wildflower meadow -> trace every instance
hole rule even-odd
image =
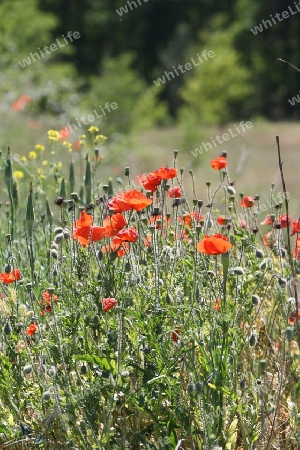
[[[240,193],[230,177],[230,154],[213,154],[207,169],[208,181],[195,179],[192,169],[187,174],[180,166],[180,153],[174,152],[167,167],[151,167],[149,173],[139,174],[127,166],[118,185],[102,169],[98,146],[105,146],[106,138],[93,126],[79,140],[76,149],[57,131],[48,131],[48,145],[37,144],[27,157],[15,158],[11,148],[1,158],[1,187],[4,194],[0,209],[1,221],[0,253],[1,257],[0,292],[1,341],[0,352],[0,449],[76,449],[121,450],[125,449],[208,450],[300,449],[300,342],[298,284],[300,253],[300,221],[290,210],[279,139],[274,144],[274,158],[278,158],[282,179],[282,191],[278,192],[270,185],[270,202],[263,221],[257,218],[262,204],[256,192]],[[64,163],[56,163],[61,150],[70,150]],[[140,183],[132,183],[136,175]]]

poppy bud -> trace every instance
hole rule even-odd
[[[80,371],[81,374],[85,375],[87,373],[87,369],[86,365],[82,365]]]
[[[128,177],[130,174],[130,168],[128,167],[126,167],[124,173],[124,175]]]
[[[56,227],[54,230],[54,234],[56,235],[62,233],[63,232],[63,228],[61,227]]]
[[[288,282],[284,279],[280,277],[279,276],[278,281],[279,285],[283,287],[285,287],[287,283]]]
[[[267,266],[266,261],[263,261],[260,265],[260,267],[259,265],[260,270],[265,270]]]
[[[242,389],[242,391],[245,387],[246,383],[244,379],[240,381],[240,389]]]
[[[54,238],[54,242],[58,244],[62,242],[63,242],[64,238],[64,234],[62,233],[58,233],[60,234],[56,234]]]
[[[53,269],[52,273],[55,278],[58,274],[58,273],[57,269]]]
[[[93,318],[93,323],[94,325],[98,325],[100,323],[100,319],[99,315],[95,315]]]
[[[100,262],[102,260],[104,255],[103,254],[102,250],[100,249],[97,253],[97,257],[99,260]]]
[[[236,275],[243,275],[244,273],[244,269],[241,267],[235,267],[233,270]]]
[[[174,157],[176,158],[178,154],[178,150],[174,150]]]
[[[203,392],[203,383],[201,382],[196,382],[195,385],[195,390],[199,393]]]
[[[264,257],[264,252],[262,250],[258,249],[256,249],[255,254],[256,257],[261,259],[262,258]]]
[[[260,360],[259,363],[259,367],[260,373],[264,373],[266,368],[266,360]]]
[[[56,375],[56,371],[55,367],[51,367],[48,372],[50,374],[48,375],[54,378]]]
[[[203,201],[202,200],[198,200],[197,204],[198,202],[198,207],[201,208],[203,204]]]
[[[252,304],[254,305],[258,305],[260,299],[259,298],[257,295],[252,295],[251,300]]]
[[[12,331],[12,329],[9,323],[10,322],[6,322],[3,328],[3,331],[5,335],[9,335]]]
[[[33,369],[32,365],[25,365],[23,369],[23,373],[26,375],[30,374],[31,373]]]
[[[289,343],[292,341],[294,332],[294,328],[292,327],[287,327],[285,331],[287,339]]]
[[[66,230],[66,228],[63,232],[64,239],[67,240],[70,238],[70,234],[69,230]]]
[[[255,335],[253,334],[252,333],[249,339],[249,344],[250,346],[254,346],[254,345],[256,341]]]
[[[190,394],[194,393],[192,392],[195,391],[195,385],[194,383],[190,383],[187,388],[189,394]]]
[[[128,261],[125,265],[125,272],[130,272],[131,268],[131,266],[129,262]]]
[[[236,195],[235,194],[235,190],[232,186],[228,186],[227,189],[228,194],[230,194],[232,196]]]
[[[9,264],[5,265],[4,270],[4,271],[7,275],[8,274],[10,273],[12,269],[11,270],[11,266],[12,265]]]
[[[51,397],[51,392],[49,391],[45,391],[42,395],[42,399],[45,401],[49,401]]]
[[[57,259],[58,257],[58,253],[55,249],[51,249],[50,251],[50,255],[52,258]]]

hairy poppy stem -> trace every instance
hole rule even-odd
[[[289,220],[287,220],[287,234],[288,248],[289,262],[292,274],[293,280],[293,286],[295,299],[296,309],[296,327],[297,331],[298,345],[300,345],[300,331],[298,314],[299,312],[299,306],[297,288],[296,284],[294,282],[296,276],[294,264],[291,251],[291,247],[290,234],[289,230],[290,228],[289,224]],[[279,167],[281,176],[282,185],[284,196],[285,206],[287,219],[289,216],[289,210],[287,194],[285,180],[282,167],[283,163],[281,157],[281,153],[280,146],[279,137],[277,134],[276,139],[278,154]]]

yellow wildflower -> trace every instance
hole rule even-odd
[[[96,135],[94,138],[94,143],[100,145],[102,145],[108,138],[106,136],[100,135]]]
[[[35,144],[35,149],[41,152],[42,154],[45,150],[45,146],[41,144],[37,144],[36,146]]]
[[[48,165],[48,161],[47,160],[43,160],[42,163],[43,166],[47,166]]]
[[[95,126],[91,126],[88,130],[90,133],[99,132],[99,128]]]
[[[62,166],[62,162],[58,161],[60,162],[57,162],[56,166],[57,170],[61,170]]]
[[[34,151],[30,151],[28,155],[29,159],[36,159],[37,157],[37,153]]]
[[[21,171],[18,170],[13,172],[13,177],[18,181],[22,179],[23,177],[24,179],[24,173]]]
[[[23,156],[20,158],[22,162],[26,162],[27,160],[26,156]]]
[[[58,141],[60,137],[60,133],[58,131],[54,130],[50,130],[46,133],[48,134],[48,139],[51,141]]]

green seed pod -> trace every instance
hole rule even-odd
[[[286,287],[287,283],[288,282],[284,279],[280,277],[279,276],[278,281],[279,285],[283,287]]]
[[[56,234],[54,238],[54,242],[57,244],[59,244],[63,242],[64,240],[64,234],[62,233],[58,233],[60,234]]]
[[[49,372],[49,377],[50,375],[53,379],[56,375],[56,371],[55,367],[52,367],[50,368],[48,374]]]
[[[240,381],[240,389],[242,389],[242,391],[245,387],[246,383],[244,379]]]
[[[289,343],[292,341],[294,332],[294,328],[292,327],[287,327],[285,331],[287,339]]]
[[[260,298],[256,295],[252,295],[251,300],[252,304],[254,305],[258,305],[258,304],[260,300]]]
[[[10,264],[6,264],[4,268],[4,272],[7,274],[9,274],[10,273],[12,269]]]
[[[261,271],[262,269],[262,271],[265,270],[267,268],[267,264],[264,260],[260,265],[259,267]]]
[[[243,275],[244,273],[244,269],[241,267],[235,267],[233,270],[233,272],[237,275]]]
[[[99,315],[95,315],[93,318],[93,324],[95,325],[99,325],[100,321],[100,319]]]
[[[85,375],[87,373],[87,369],[86,365],[82,365],[80,371],[81,374]]]
[[[50,251],[50,255],[52,258],[57,259],[58,257],[58,253],[55,249],[51,249]]]
[[[12,330],[11,326],[9,322],[6,322],[3,328],[3,331],[5,335],[11,335],[9,334],[13,331]]]
[[[258,249],[256,249],[255,253],[255,257],[260,258],[258,259],[262,259],[264,256],[264,252],[262,250]]]
[[[49,401],[51,398],[51,392],[49,391],[45,391],[42,395],[42,399],[45,401]]]
[[[30,374],[31,373],[33,369],[32,365],[28,364],[30,365],[25,365],[23,369],[23,373],[26,375]]]
[[[65,229],[63,232],[63,236],[65,240],[68,240],[70,238],[70,234],[69,230]]]
[[[195,385],[195,390],[199,393],[203,392],[203,383],[201,382],[196,382]]]
[[[266,368],[266,360],[260,360],[259,363],[259,368],[261,373],[264,373]]]
[[[191,383],[189,384],[187,389],[189,394],[190,394],[194,393],[192,392],[195,391],[196,388],[194,383]]]
[[[252,333],[249,339],[249,344],[250,346],[254,346],[256,341],[255,335],[253,334]]]

